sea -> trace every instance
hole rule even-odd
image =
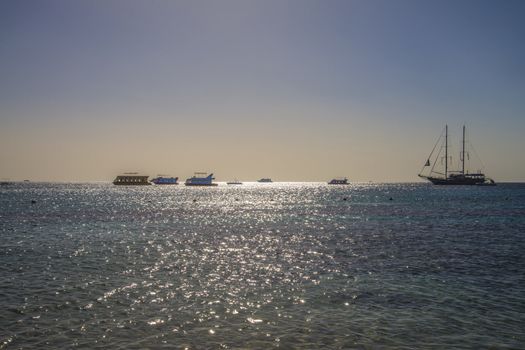
[[[435,186],[425,183],[382,184],[362,183],[334,187],[323,183],[246,183],[242,185],[205,188],[178,186],[125,187],[104,183],[23,183],[0,186],[0,349],[448,349],[525,349],[525,184],[504,183],[494,187],[460,186]]]

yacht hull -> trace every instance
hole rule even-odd
[[[460,178],[449,178],[445,179],[443,178],[439,178],[427,177],[426,179],[435,185],[481,185],[485,183],[485,179],[473,178],[464,177]]]

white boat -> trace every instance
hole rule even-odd
[[[208,175],[207,174],[206,172],[196,172],[193,177],[186,179],[185,184],[187,186],[215,186],[219,185],[217,183],[213,183],[214,178],[212,173]]]

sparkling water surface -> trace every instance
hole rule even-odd
[[[355,184],[347,186],[330,186],[319,183],[281,183],[199,188],[179,186],[116,187],[110,184],[66,184],[20,183],[0,187],[0,348],[49,349],[67,348],[114,349],[182,348],[197,349],[270,349],[382,349],[517,349],[525,347],[525,184],[501,184],[495,187],[437,187],[426,184]]]

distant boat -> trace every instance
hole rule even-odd
[[[227,185],[240,185],[244,184],[237,179],[235,179],[232,181],[227,182]]]
[[[215,186],[219,185],[217,183],[213,183],[214,178],[212,173],[208,175],[204,172],[196,172],[193,177],[186,179],[185,184],[187,186]]]
[[[143,175],[137,175],[139,174],[134,172],[132,173],[124,173],[123,175],[119,175],[114,179],[113,184],[116,185],[129,185],[136,186],[147,185],[151,185],[151,183],[147,181],[149,176]]]
[[[178,177],[165,177],[168,175],[156,175],[158,176],[150,181],[156,185],[178,185]]]
[[[260,179],[256,182],[263,183],[270,183],[274,182],[270,179],[272,178],[262,178]]]
[[[463,125],[462,141],[461,145],[462,149],[460,153],[461,169],[455,170],[450,169],[451,162],[449,154],[448,125],[446,125],[444,131],[439,138],[435,146],[418,176],[422,178],[426,179],[435,185],[465,185],[496,186],[495,181],[487,177],[481,170],[471,173],[466,168],[466,160],[470,160],[470,153],[466,149],[465,134],[467,129]],[[426,167],[430,167],[428,174],[422,174]],[[437,148],[437,152],[433,163],[431,161]],[[440,168],[438,162],[445,167],[442,169]],[[441,147],[437,147],[441,140]]]
[[[335,178],[329,181],[328,184],[331,185],[348,185],[349,183],[347,178],[345,177],[343,178]]]

